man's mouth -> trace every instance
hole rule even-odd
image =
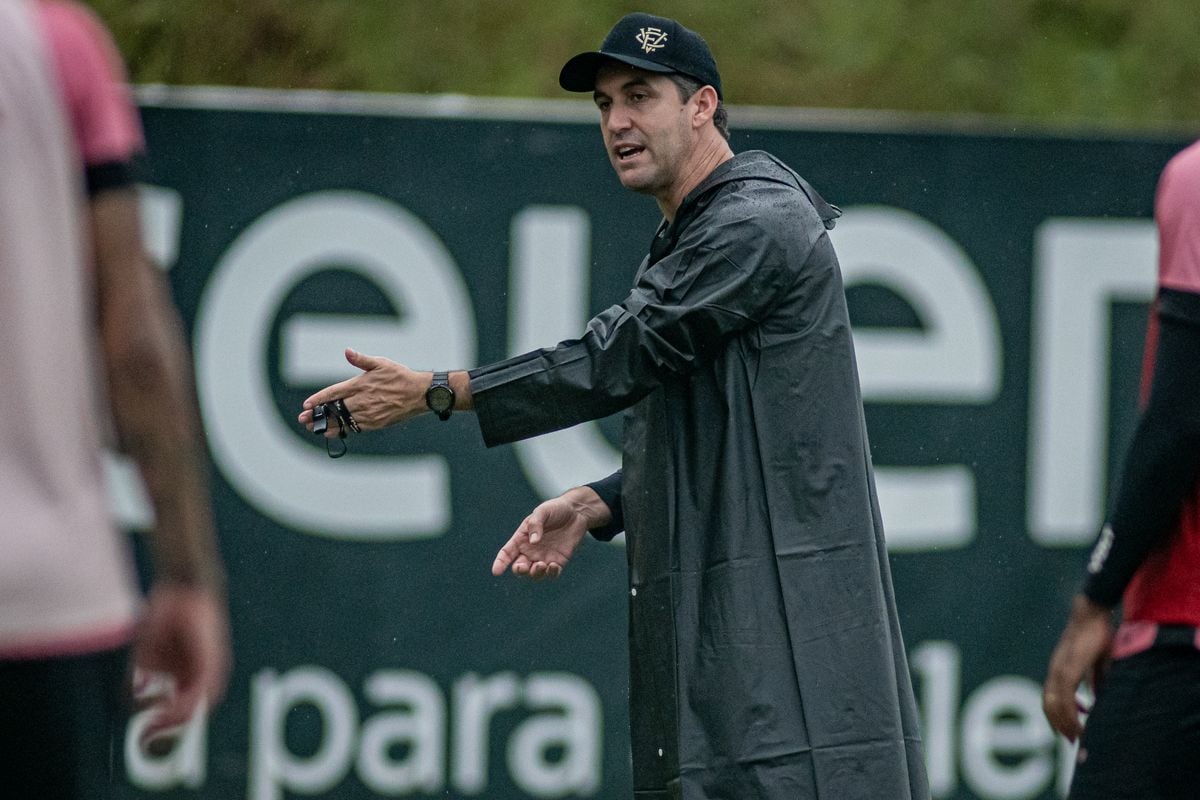
[[[614,151],[619,161],[625,161],[634,158],[646,148],[636,145],[622,145],[615,148]]]

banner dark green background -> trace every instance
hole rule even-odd
[[[542,495],[512,446],[485,451],[472,416],[461,413],[444,425],[428,417],[402,428],[350,439],[347,458],[319,465],[310,458],[262,460],[246,475],[214,445],[216,512],[229,575],[237,663],[227,700],[183,754],[127,764],[133,797],[486,797],[629,797],[624,548],[589,542],[560,581],[535,584],[489,575],[493,554]],[[876,382],[863,374],[869,429],[877,468],[955,468],[970,484],[964,530],[920,535],[921,509],[884,509],[885,519],[914,534],[892,549],[896,592],[922,710],[935,796],[946,798],[1058,798],[1071,754],[1053,742],[1036,706],[1038,686],[1134,419],[1145,300],[1152,288],[1153,248],[1138,247],[1136,291],[1115,291],[1101,309],[1100,370],[1101,386],[1099,463],[1049,462],[1068,484],[1095,469],[1104,477],[1088,517],[1054,544],[1030,529],[1032,496],[1047,479],[1036,468],[1038,402],[1079,399],[1035,379],[1040,369],[1078,371],[1069,347],[1053,358],[1056,314],[1077,314],[1086,290],[1040,315],[1038,281],[1058,250],[1038,251],[1058,222],[1096,224],[1099,237],[1123,231],[1145,245],[1158,171],[1186,141],[915,131],[853,125],[804,129],[801,116],[783,124],[741,125],[733,109],[734,149],[764,148],[788,162],[845,211],[845,245],[883,262],[890,254],[870,248],[873,224],[923,239],[986,301],[997,348],[978,387],[913,389],[902,358]],[[526,304],[512,287],[519,219],[560,212],[584,226],[585,310],[591,314],[622,298],[659,218],[653,201],[622,191],[608,164],[594,123],[513,110],[438,114],[402,101],[362,109],[250,110],[254,95],[231,94],[228,108],[184,94],[144,104],[151,184],[170,213],[160,219],[175,295],[198,350],[198,380],[209,436],[252,406],[275,422],[236,441],[250,453],[293,452],[325,458],[321,444],[293,423],[301,401],[324,380],[297,380],[292,323],[320,315],[414,318],[424,286],[399,263],[389,267],[417,293],[401,298],[380,288],[356,247],[306,257],[303,237],[291,236],[267,264],[244,245],[287,203],[309,200],[318,218],[325,200],[405,218],[439,244],[468,303],[416,332],[434,353],[449,330],[468,331],[477,364],[509,356],[517,317],[554,312]],[[353,519],[376,501],[336,484],[338,470],[373,469],[392,457],[441,458],[447,494],[411,499],[400,489],[375,495],[401,507],[442,503],[445,520],[423,531],[354,533],[304,515],[319,505],[336,519]],[[848,288],[855,330],[920,338],[937,332],[926,308],[886,280],[862,279]],[[262,337],[229,341],[268,280],[284,281],[261,322]],[[238,402],[213,408],[219,383]],[[620,435],[615,418],[599,426],[610,443]],[[588,687],[595,691],[599,720],[588,717]],[[460,368],[469,363],[411,363],[416,368]],[[257,264],[242,286],[234,266]],[[358,244],[385,260],[387,244]],[[939,296],[952,317],[954,292]],[[287,513],[288,496],[308,498]],[[362,346],[348,336],[328,346]],[[257,379],[270,396],[251,396]],[[958,334],[938,340],[953,351]]]

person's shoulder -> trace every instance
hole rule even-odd
[[[143,147],[143,138],[133,98],[126,81],[124,66],[111,35],[94,11],[74,0],[38,0],[37,5],[45,38],[52,53],[60,90],[65,102],[81,159],[88,166],[130,162]],[[123,175],[118,178],[101,180],[107,186],[123,185],[127,178]]]
[[[1168,165],[1168,169],[1176,169],[1193,170],[1200,169],[1200,139],[1186,147],[1172,158]]]
[[[71,86],[75,84],[90,86],[101,80],[124,80],[124,73],[114,40],[106,26],[92,9],[74,0],[38,0],[37,7],[44,34],[53,51],[63,82]]]
[[[1200,201],[1200,141],[1197,141],[1171,158],[1161,173],[1156,194],[1156,215],[1159,219],[1160,224],[1173,218],[1182,213],[1184,208],[1196,206]]]
[[[743,160],[739,155],[709,188],[703,201],[703,210],[688,226],[687,241],[732,252],[748,247],[756,250],[771,242],[787,247],[805,246],[819,238],[826,230],[814,204],[786,170],[775,165],[756,160]]]
[[[54,37],[63,39],[75,46],[106,46],[111,39],[109,32],[100,19],[92,9],[75,0],[38,0],[37,9],[45,30]]]
[[[1200,139],[1172,157],[1162,172],[1162,182],[1190,186],[1195,186],[1200,180]]]

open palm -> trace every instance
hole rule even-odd
[[[533,579],[558,578],[588,530],[588,521],[575,505],[561,497],[542,502],[523,520],[509,540],[498,553],[492,567],[493,575],[499,576],[509,569],[516,575]]]

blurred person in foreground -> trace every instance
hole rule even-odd
[[[1073,603],[1067,624],[1050,660],[1043,696],[1045,715],[1059,733],[1080,744],[1070,795],[1071,800],[1193,800],[1200,795],[1200,145],[1198,141],[1171,160],[1160,177],[1154,207],[1159,236],[1158,293],[1151,313],[1143,372],[1142,414],[1127,454],[1111,517],[1102,530],[1087,567],[1088,577]],[[1094,685],[1096,698],[1085,727],[1081,720],[1075,692],[1084,680]],[[1122,603],[1122,620],[1114,634],[1112,609]]]
[[[372,430],[404,421],[431,409],[446,419],[455,410],[474,409],[487,446],[524,439],[626,409],[622,472],[539,505],[497,555],[492,572],[555,578],[589,530],[599,539],[627,531],[630,584],[631,716],[635,798],[715,798],[891,800],[928,797],[915,705],[892,590],[840,270],[827,233],[840,213],[795,172],[766,152],[730,150],[719,72],[705,40],[673,20],[636,13],[617,22],[599,50],[569,59],[559,77],[564,89],[591,93],[599,110],[604,147],[623,186],[655,198],[664,217],[627,297],[591,320],[582,338],[466,372],[418,373],[389,360],[347,352],[362,374],[312,395],[299,419],[311,428],[314,405],[332,403],[352,429]]]
[[[163,280],[143,249],[131,162],[143,147],[139,124],[111,39],[91,13],[75,3],[0,0],[0,365],[0,478],[5,500],[0,526],[0,779],[6,797],[105,799],[116,779],[113,738],[124,719],[130,667],[171,677],[175,692],[161,700],[147,736],[165,736],[186,722],[203,702],[217,702],[224,690],[230,659],[224,594],[182,327]],[[111,519],[102,472],[100,398],[107,396],[120,445],[139,463],[157,518],[152,540],[155,580],[142,608],[127,540]]]

